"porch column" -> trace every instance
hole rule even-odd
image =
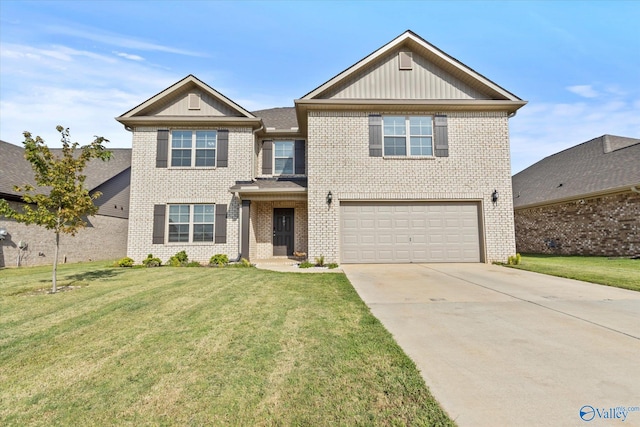
[[[250,226],[250,208],[251,200],[242,200],[241,225],[241,257],[249,260],[250,254],[249,248]]]

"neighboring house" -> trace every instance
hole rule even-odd
[[[630,256],[640,255],[640,139],[604,135],[545,158],[514,176],[513,185],[517,251],[527,253],[549,253],[573,255]]]
[[[133,135],[132,173],[128,255],[139,262],[150,253],[164,260],[184,249],[192,260],[205,261],[217,253],[256,260],[305,252],[311,261],[322,255],[327,263],[481,262],[504,261],[515,252],[508,120],[525,102],[409,31],[406,32],[296,101],[294,107],[250,112],[198,79],[190,75],[117,118]],[[500,197],[492,202],[494,190]]]
[[[73,237],[62,234],[60,240],[60,262],[75,262],[95,260],[117,259],[126,255],[129,208],[129,188],[131,168],[131,149],[111,149],[113,156],[111,160],[107,162],[95,159],[88,163],[84,171],[86,176],[85,187],[89,188],[91,193],[99,190],[103,195],[94,202],[100,208],[96,215],[88,218],[88,226]],[[6,229],[8,233],[6,240],[0,240],[0,267],[16,266],[20,257],[20,265],[33,265],[52,264],[55,245],[55,236],[53,232],[36,225],[27,226],[0,216],[0,226]],[[14,191],[14,186],[28,184],[36,186],[31,165],[24,157],[24,148],[0,140],[0,198],[7,200],[14,209],[23,204],[21,193]],[[61,151],[53,148],[54,153]]]

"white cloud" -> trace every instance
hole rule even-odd
[[[130,36],[115,34],[98,30],[94,28],[84,29],[77,27],[73,28],[61,26],[47,26],[46,30],[55,34],[71,36],[93,41],[122,48],[161,52],[177,54],[186,56],[201,57],[205,57],[209,55],[199,52],[176,48],[136,39]]]
[[[595,98],[599,96],[599,93],[590,85],[573,85],[575,86],[570,86],[566,88],[568,90],[580,96],[587,98]]]
[[[43,137],[47,143],[53,147],[59,146],[59,137],[54,127],[59,124],[70,128],[73,140],[82,143],[89,143],[96,134],[112,140],[111,147],[130,146],[131,136],[114,118],[176,81],[176,76],[164,69],[148,65],[144,62],[113,55],[103,55],[59,45],[40,47],[16,44],[0,44],[0,53],[2,57],[2,78],[0,82],[0,139],[17,144],[23,140],[22,132],[26,130]]]
[[[133,54],[129,54],[121,52],[114,51],[113,53],[118,56],[123,57],[123,58],[135,61],[144,61],[144,58],[138,55]]]
[[[510,119],[512,166],[512,171],[516,173],[535,163],[543,158],[563,150],[606,134],[640,138],[640,100],[611,97],[605,101],[597,99],[574,103],[545,103],[529,104],[522,108],[514,118]]]

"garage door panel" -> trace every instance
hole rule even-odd
[[[361,263],[446,262],[480,262],[480,241],[477,202],[342,202],[341,207],[341,255],[343,263]]]

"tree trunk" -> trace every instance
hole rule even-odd
[[[57,265],[58,261],[59,245],[59,233],[57,230],[55,234],[56,238],[56,244],[54,254],[53,272],[52,277],[52,293],[56,293],[57,291]]]

